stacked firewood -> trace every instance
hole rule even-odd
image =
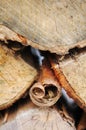
[[[76,87],[77,88],[73,88],[73,84],[77,82],[78,80],[76,76],[76,82],[74,78],[73,77],[73,72],[77,77],[78,76],[77,72],[73,71],[71,71],[71,65],[75,70],[75,65],[80,64],[84,67],[82,68],[80,69],[81,65],[80,67],[79,65],[80,73],[83,71],[84,76],[80,76],[84,81],[83,86],[85,82],[85,81],[84,77],[86,73],[82,70],[85,67],[83,60],[85,59],[85,50],[84,48],[82,52],[81,48],[77,53],[73,55],[69,54],[65,55],[65,57],[62,57],[58,55],[49,53],[50,52],[38,52],[38,54],[34,48],[32,52],[31,46],[25,47],[20,43],[16,42],[8,41],[8,43],[0,42],[0,111],[0,129],[3,130],[7,130],[10,128],[13,130],[13,123],[14,125],[14,129],[18,129],[20,130],[25,129],[38,130],[43,129],[43,130],[47,129],[56,130],[63,130],[61,129],[68,130],[73,130],[77,129],[79,130],[84,129],[86,128],[85,121],[86,121],[85,104],[82,102],[85,102],[85,94],[79,95],[79,89],[78,91],[79,83],[80,83],[81,86],[81,79]],[[70,97],[64,94],[63,88],[64,88]],[[77,119],[77,112],[78,112],[80,111],[79,115],[79,119]],[[42,56],[43,58],[42,63],[39,62],[41,58]],[[74,103],[76,102],[79,106],[78,106]],[[69,76],[67,78],[65,74]],[[69,69],[64,69],[67,67]],[[70,82],[72,82],[71,86]],[[69,98],[72,97],[72,99]]]
[[[64,0],[26,0],[22,1],[16,0],[0,0],[0,130],[16,130],[14,129],[23,130],[77,130],[86,130],[86,0]]]

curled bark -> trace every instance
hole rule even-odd
[[[39,77],[38,82],[36,83],[31,87],[29,92],[30,96],[30,97],[35,104],[39,106],[51,106],[57,102],[61,95],[61,88],[55,76],[54,75],[52,70],[51,69],[49,64],[47,60],[43,61],[43,66],[42,64],[41,71]]]

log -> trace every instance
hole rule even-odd
[[[48,50],[52,52],[54,52],[58,54],[63,54],[67,53],[70,48],[78,47],[80,48],[86,46],[86,11],[85,13],[86,6],[86,2],[83,0],[82,1],[78,0],[74,1],[75,0],[64,0],[66,1],[59,0],[61,1],[55,0],[43,0],[45,1],[39,0],[26,0],[22,1],[16,0],[15,1],[11,0],[2,0],[4,1],[0,1],[0,24],[1,24],[0,28],[0,32],[2,32],[2,27],[3,25],[7,27],[16,33],[18,39],[19,34],[25,37],[23,44],[28,45],[30,45],[36,48],[43,50]],[[13,39],[11,34],[5,32],[7,29],[5,31],[4,37],[6,38],[8,37],[6,36],[7,34],[9,39],[10,37]]]
[[[12,109],[12,113],[10,109],[9,112],[8,121],[0,126],[0,130],[5,130],[3,129],[10,130],[8,129],[12,130],[16,130],[14,129],[21,130],[25,130],[23,129],[28,130],[26,129],[31,130],[29,129],[34,130],[58,130],[56,129],[61,130],[76,130],[73,118],[69,119],[64,116],[64,118],[60,113],[56,106],[51,107],[47,108],[44,108],[38,107],[32,103],[32,102],[28,100],[27,102],[25,101],[19,104],[18,103],[18,108],[17,106],[15,111],[15,109]],[[63,113],[64,115],[64,110]],[[3,120],[2,121],[3,123]]]
[[[26,91],[31,86],[35,79],[37,75],[37,70],[35,68],[33,64],[34,64],[34,63],[31,58],[32,58],[30,53],[30,56],[28,52],[28,62],[24,62],[26,61],[20,56],[22,55],[15,55],[13,51],[0,43],[0,110],[4,109],[10,106],[23,95]]]
[[[72,57],[69,55],[65,56],[60,62],[59,58],[56,55],[49,57],[52,68],[53,69],[56,76],[61,85],[66,91],[69,96],[74,99],[79,106],[84,109],[85,112],[86,110],[86,48],[83,49],[78,53],[74,56]]]

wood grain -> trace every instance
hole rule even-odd
[[[8,49],[6,48],[8,47],[2,46],[0,44],[0,110],[8,107],[11,105],[22,96],[31,85],[34,81],[36,77],[37,73],[37,71],[31,64],[32,58],[30,61],[30,55],[29,58],[28,63],[23,60],[25,59],[23,59],[19,56],[15,56],[12,52],[12,50]]]
[[[11,112],[12,113],[9,113],[8,121],[4,124],[3,123],[0,127],[0,130],[16,130],[14,129],[21,130],[41,130],[39,129],[44,130],[64,130],[62,129],[67,130],[76,130],[75,126],[74,125],[74,121],[71,117],[72,120],[71,120],[67,118],[62,116],[56,106],[54,106],[51,108],[43,108],[42,106],[42,108],[35,106],[32,102],[28,100],[27,103],[25,103],[21,102],[23,103],[17,106],[19,107],[16,107],[16,110]],[[63,113],[64,115],[64,110]]]
[[[68,56],[70,57],[65,57],[63,60],[58,62],[58,58],[54,59],[54,58],[50,60],[52,67],[57,78],[61,85],[66,91],[69,96],[74,99],[74,100],[80,107],[84,109],[85,112],[86,110],[86,47],[83,52],[79,53],[74,57]]]
[[[54,52],[58,54],[62,54],[67,53],[69,49],[77,46],[78,47],[82,47],[86,46],[86,1],[84,0],[70,0],[72,1],[68,0],[43,0],[20,0],[22,1],[17,0],[13,1],[14,0],[2,0],[4,1],[0,1],[0,24],[1,24],[6,26],[17,33],[18,33],[24,36],[28,39],[28,44],[36,48],[44,50],[48,50],[52,52]]]

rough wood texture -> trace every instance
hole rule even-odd
[[[79,57],[78,55],[76,59],[69,58],[71,59],[65,60],[62,62],[60,62],[59,66],[62,71],[62,72],[64,75],[69,84],[75,92],[75,93],[80,101],[81,101],[83,105],[80,104],[81,107],[84,106],[83,108],[84,108],[86,112],[86,53],[84,54],[82,53]]]
[[[37,74],[37,72],[35,68],[31,65],[31,60],[27,61],[29,62],[27,63],[19,56],[14,56],[14,55],[10,49],[6,49],[8,48],[0,45],[0,110],[6,108],[11,105],[22,96],[31,85],[33,82]],[[29,58],[30,60],[30,57]]]
[[[13,1],[14,0],[0,0],[0,24],[2,24],[6,26],[12,30],[24,36],[28,39],[28,44],[29,44],[34,47],[44,50],[50,50],[51,52],[55,52],[58,54],[62,54],[67,53],[68,50],[76,46],[81,47],[86,46],[86,1],[84,0],[64,0],[66,1],[60,0],[23,0],[25,1],[21,0],[22,1],[17,0]]]
[[[62,86],[66,91],[70,97],[71,97],[75,100],[78,105],[86,111],[86,49],[85,47],[84,52],[81,53],[72,58],[70,55],[68,58],[67,58],[63,60],[58,63],[55,62],[59,60],[58,59],[54,59],[54,57],[51,61],[51,64],[56,76],[57,76],[58,80]]]
[[[71,119],[66,118],[65,116],[63,117],[58,110],[56,106],[55,106],[51,108],[40,108],[36,106],[31,102],[30,103],[29,99],[27,103],[23,103],[23,101],[21,105],[18,105],[18,107],[16,107],[16,110],[11,112],[11,113],[9,112],[8,120],[4,125],[3,123],[0,127],[0,130],[41,130],[39,129],[44,130],[76,130],[76,129],[74,125],[74,121],[73,119],[69,117]],[[63,113],[64,116],[64,111],[62,111]]]

